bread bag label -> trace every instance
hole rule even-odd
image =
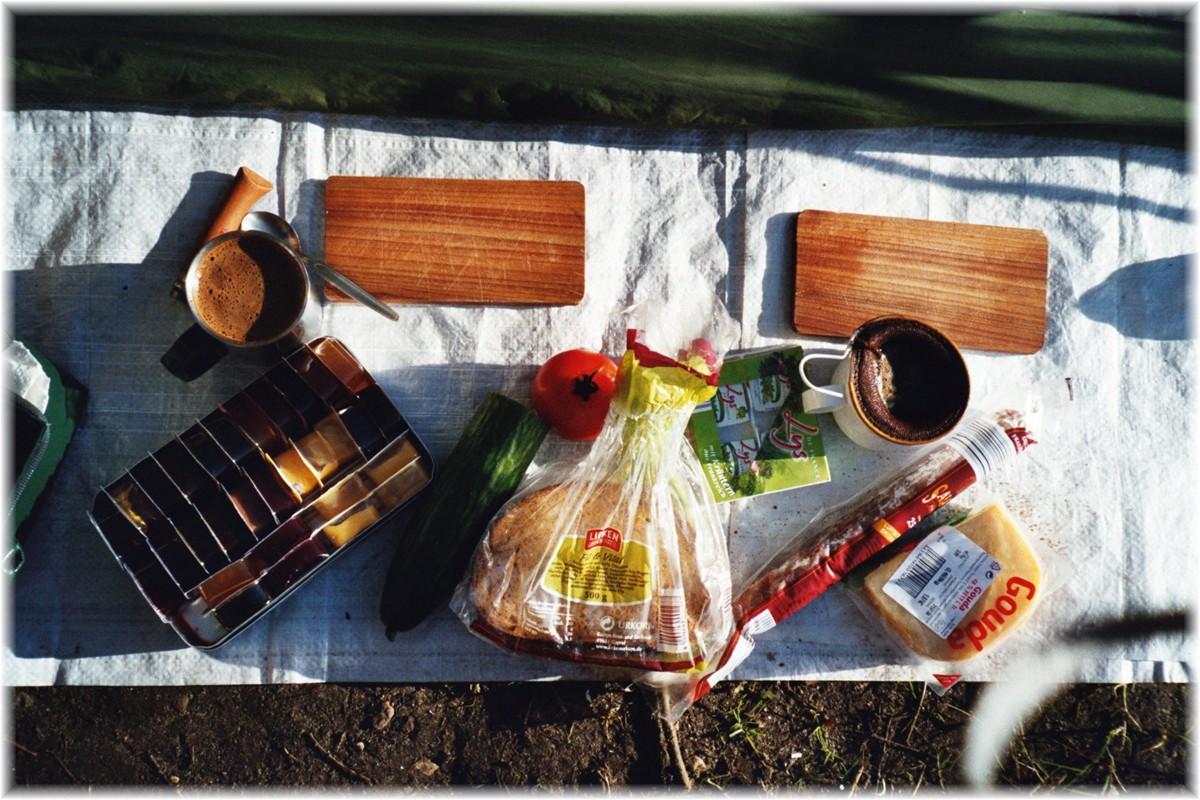
[[[557,596],[591,605],[625,604],[646,602],[651,598],[652,581],[650,549],[643,543],[624,539],[615,528],[588,530],[583,536],[567,536],[562,539],[542,578],[542,587]]]
[[[884,586],[883,591],[940,637],[947,638],[982,596],[1003,568],[999,562],[955,528],[943,525],[917,545]]]

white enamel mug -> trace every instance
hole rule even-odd
[[[801,395],[804,412],[814,414],[831,413],[840,430],[857,445],[870,449],[883,449],[891,444],[922,445],[938,440],[951,432],[965,414],[970,394],[969,376],[961,352],[943,333],[925,323],[905,317],[881,317],[867,322],[854,332],[846,346],[837,352],[805,354],[799,365],[800,378],[807,388]],[[817,384],[809,379],[806,368],[811,360],[837,360],[830,384]]]

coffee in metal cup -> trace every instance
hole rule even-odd
[[[309,282],[303,262],[284,244],[265,234],[243,233],[219,237],[201,251],[185,279],[186,297],[196,319],[212,335],[226,343],[236,346],[255,346],[274,342],[290,332],[299,322],[308,300]]]
[[[206,243],[192,260],[183,281],[185,298],[196,323],[179,338],[162,359],[164,366],[179,378],[190,381],[207,371],[223,357],[228,347],[251,348],[287,341],[301,342],[314,325],[307,312],[320,313],[303,258],[285,242],[266,234],[253,231],[234,231],[219,236]]]
[[[830,386],[817,386],[809,382],[802,365],[801,376],[809,388],[803,395],[804,409],[810,413],[832,412],[840,428],[856,443],[873,449],[889,444],[918,445],[933,442],[951,432],[965,414],[971,392],[967,367],[959,350],[945,334],[925,323],[906,317],[882,317],[867,322],[853,333],[844,351],[836,355],[810,354],[804,359],[834,358],[839,361]]]

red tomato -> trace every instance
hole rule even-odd
[[[534,379],[532,387],[532,400],[535,411],[556,433],[571,441],[589,441],[596,438],[603,426],[614,389],[617,365],[605,355],[585,350],[575,349],[553,355],[540,369]]]

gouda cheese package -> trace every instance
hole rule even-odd
[[[1000,505],[989,505],[957,525],[937,530],[909,552],[900,553],[869,572],[864,580],[863,595],[885,624],[914,654],[941,661],[962,661],[991,649],[1021,626],[1039,601],[1043,590],[1043,568],[1018,526]]]

